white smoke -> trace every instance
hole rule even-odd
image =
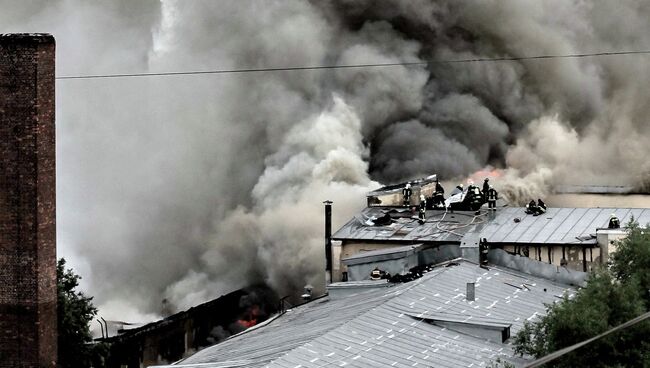
[[[494,183],[515,202],[540,197],[558,183],[646,185],[650,106],[646,102],[650,84],[650,58],[633,56],[423,65],[283,72],[57,81],[58,250],[84,278],[84,285],[109,319],[158,312],[165,297],[181,309],[254,282],[266,281],[281,293],[293,293],[306,283],[319,284],[324,272],[322,200],[333,199],[335,229],[365,205],[363,193],[383,182],[392,182],[437,173],[444,179],[458,179],[489,166],[505,171]],[[340,0],[335,2],[292,0],[157,0],[84,2],[79,0],[1,1],[0,32],[52,32],[57,40],[57,74],[66,75],[408,62],[650,49],[650,8],[644,0],[611,2],[509,0],[471,1]]]

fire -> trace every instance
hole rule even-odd
[[[257,324],[257,320],[256,319],[248,320],[241,319],[237,321],[241,326],[245,328],[249,328],[254,326]]]
[[[243,317],[238,320],[238,322],[241,326],[245,328],[249,328],[254,326],[257,324],[258,318],[260,314],[260,309],[258,305],[254,305],[248,309],[244,314]]]
[[[472,174],[468,177],[468,181],[471,180],[475,183],[479,183],[483,181],[483,179],[488,178],[493,179],[502,177],[504,174],[504,170],[495,168],[488,166]]]

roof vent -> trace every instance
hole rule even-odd
[[[466,300],[469,301],[474,301],[475,299],[475,283],[471,282],[473,283],[467,283],[466,292]]]

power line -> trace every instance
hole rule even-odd
[[[143,73],[105,74],[70,76],[61,76],[55,78],[58,80],[123,78],[140,77],[176,76],[185,75],[222,74],[256,73],[267,72],[308,71],[336,69],[375,68],[383,67],[406,66],[417,66],[439,64],[472,63],[535,60],[594,57],[650,54],[650,50],[643,50],[639,51],[630,51],[608,52],[589,53],[554,55],[545,55],[514,57],[482,58],[439,60],[408,62],[334,65],[301,66],[287,67],[261,68],[225,69],[194,71]]]

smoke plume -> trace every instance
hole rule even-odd
[[[441,63],[373,68],[330,69],[255,73],[57,81],[58,250],[85,279],[83,284],[109,319],[147,319],[160,310],[163,298],[182,309],[252,283],[267,282],[281,295],[295,294],[307,283],[322,285],[324,263],[322,200],[334,200],[334,227],[341,225],[364,205],[364,193],[378,185],[436,173],[446,180],[459,180],[488,167],[501,173],[492,182],[515,203],[546,194],[556,184],[608,184],[648,186],[648,162],[650,57],[638,55],[489,62]],[[413,62],[650,49],[650,6],[646,1],[590,2],[575,0],[489,0],[480,2],[460,0],[350,0],[328,1],[280,0],[155,0],[127,1],[34,0],[30,1],[1,1],[0,32],[51,32],[57,37],[57,75],[69,75]]]

